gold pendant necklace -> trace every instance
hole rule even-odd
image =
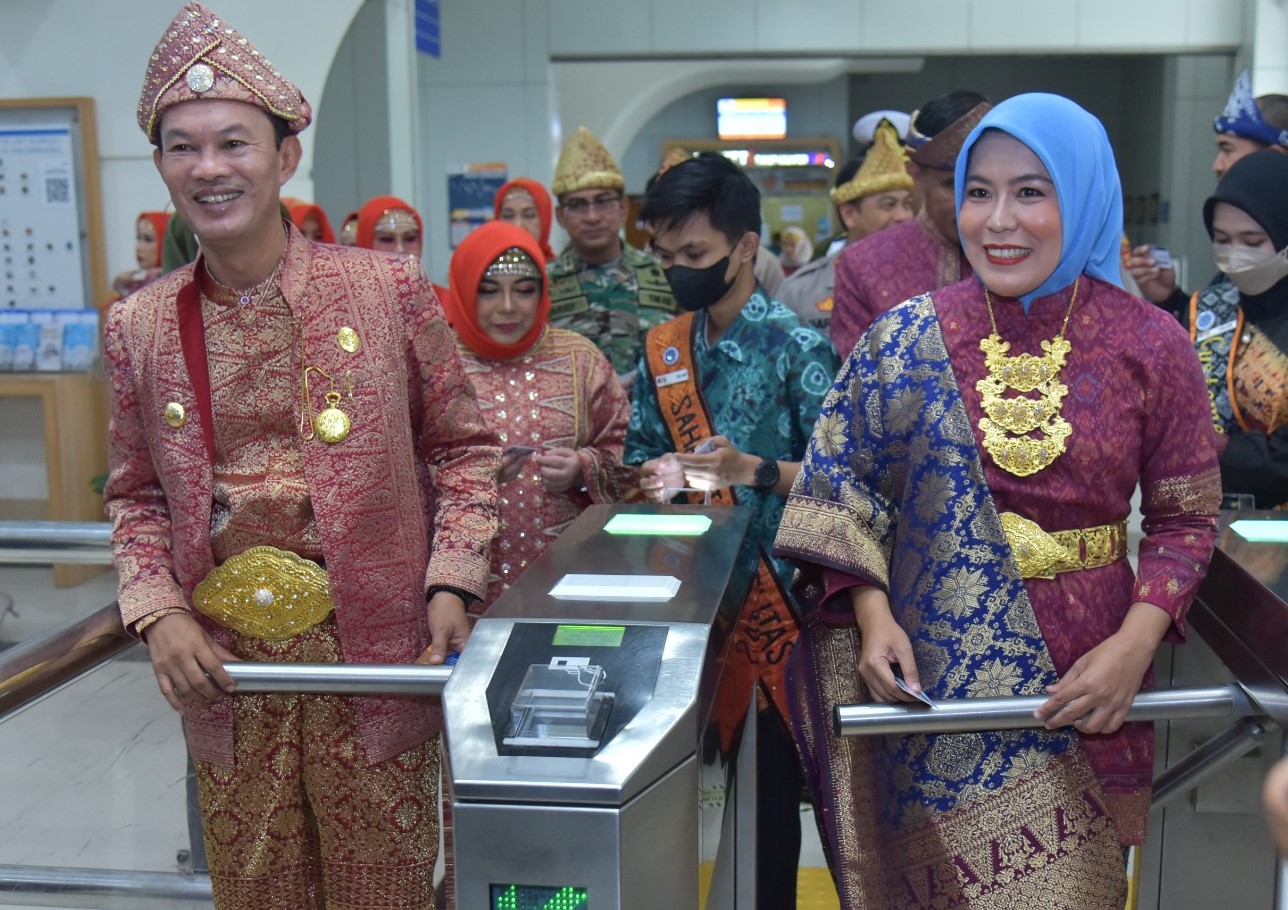
[[[989,375],[975,383],[986,416],[980,418],[979,427],[984,435],[983,444],[997,466],[1016,476],[1025,477],[1043,470],[1065,451],[1072,428],[1060,413],[1068,388],[1058,380],[1072,347],[1064,336],[1078,293],[1079,280],[1075,280],[1070,301],[1060,331],[1054,339],[1041,341],[1042,355],[1023,354],[1008,358],[1011,345],[1000,338],[988,290],[983,289],[992,329],[991,335],[980,342]],[[1034,390],[1040,394],[1035,398],[1023,397]],[[1019,394],[1004,398],[1007,388]],[[1029,436],[1033,431],[1041,431],[1041,439]]]

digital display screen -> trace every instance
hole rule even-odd
[[[625,632],[625,626],[601,625],[558,625],[551,644],[556,646],[617,648],[621,646]]]
[[[490,907],[494,910],[589,910],[588,893],[586,888],[574,886],[547,886],[503,885],[491,884],[490,889]]]
[[[765,139],[783,139],[787,136],[786,98],[744,98],[728,97],[717,99],[717,125],[718,137],[722,140]]]
[[[711,527],[712,521],[709,516],[692,514],[617,514],[604,525],[604,531],[612,535],[701,536]]]

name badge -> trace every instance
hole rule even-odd
[[[656,387],[663,388],[675,384],[687,381],[689,378],[689,371],[683,368],[678,370],[673,371],[660,375],[656,379]]]
[[[1233,330],[1237,325],[1237,320],[1231,320],[1222,324],[1203,331],[1196,334],[1196,343],[1204,341],[1210,338]]]

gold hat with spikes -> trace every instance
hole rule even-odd
[[[907,157],[899,142],[896,128],[887,120],[883,119],[875,130],[874,141],[867,153],[860,168],[850,180],[831,191],[832,202],[836,205],[855,201],[873,194],[899,189],[912,190],[914,183],[907,169]]]
[[[552,188],[554,196],[558,198],[568,193],[589,189],[604,189],[624,191],[625,185],[623,176],[615,160],[604,145],[586,127],[579,127],[574,135],[564,146],[557,164]]]
[[[311,107],[298,88],[272,65],[249,41],[199,2],[189,2],[167,28],[150,57],[137,110],[137,123],[152,143],[157,143],[160,120],[165,111],[177,104],[198,99],[239,101],[256,106],[284,120],[292,133],[298,133],[310,125],[312,114]]]

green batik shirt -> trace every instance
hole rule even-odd
[[[692,353],[698,380],[716,433],[725,436],[739,451],[765,459],[801,462],[825,397],[832,388],[839,360],[829,340],[811,327],[803,326],[791,309],[768,297],[763,288],[757,288],[736,318],[713,346],[706,343],[706,311],[696,314],[696,350]],[[656,389],[646,361],[638,363],[639,376],[632,399],[632,413],[625,445],[624,463],[638,465],[675,450],[670,431],[660,409]],[[751,506],[756,514],[750,533],[766,554],[770,553],[784,509],[785,496],[740,485],[735,489],[740,503]],[[771,557],[771,565],[785,588],[793,575],[788,561]]]
[[[657,262],[649,255],[624,243],[622,256],[612,261],[598,266],[587,265],[571,247],[547,266],[551,289],[550,321],[552,325],[576,332],[592,340],[608,358],[619,378],[629,387],[633,381],[647,330],[677,315],[677,307],[666,278]]]

